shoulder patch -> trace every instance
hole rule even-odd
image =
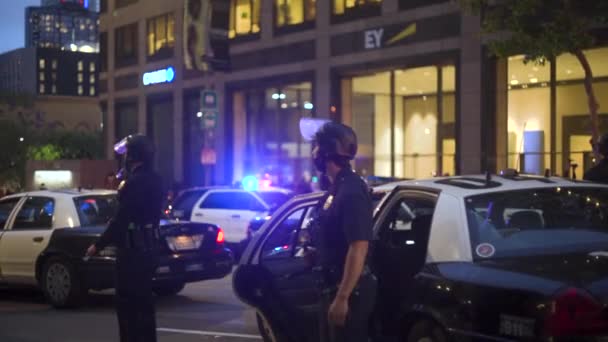
[[[325,210],[328,210],[331,206],[333,202],[334,197],[335,196],[332,195],[328,196],[323,206],[324,211]]]

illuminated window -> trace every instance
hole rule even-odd
[[[314,20],[316,12],[316,0],[275,0],[276,8],[276,23],[277,27],[301,24],[301,23]]]
[[[45,81],[45,76],[44,72],[40,72],[39,75],[39,81]]]
[[[89,79],[89,83],[92,84],[96,83],[95,82],[95,75],[91,74],[93,75],[90,75]]]
[[[346,14],[350,11],[367,6],[377,6],[382,4],[382,0],[333,0],[333,14],[338,15]]]
[[[92,62],[90,64],[89,71],[91,72],[95,72],[96,69],[95,64],[96,63]]]
[[[78,83],[82,83],[83,81],[83,75],[82,73],[78,73]]]
[[[78,63],[78,71],[83,71],[83,63],[84,62],[80,61]]]
[[[57,60],[53,60],[52,63],[52,69],[55,70],[57,69],[58,62]]]
[[[251,34],[260,32],[260,0],[231,0],[230,26],[229,37],[233,38],[237,36]]]
[[[89,95],[91,96],[95,96],[95,87],[93,86],[91,86],[89,90]]]
[[[175,16],[171,13],[152,18],[147,21],[147,33],[148,55],[151,56],[163,49],[172,48],[174,47],[175,39],[174,31],[175,25]]]
[[[80,85],[78,87],[78,95],[83,95],[83,87],[84,86]]]
[[[40,59],[39,62],[39,68],[41,69],[45,69],[45,65],[46,65],[45,59]]]
[[[52,86],[52,94],[56,94],[57,91],[56,86],[54,83]]]
[[[44,84],[40,84],[39,87],[39,92],[40,94],[44,94],[45,92],[45,86]]]
[[[53,72],[52,75],[52,80],[55,81],[57,80],[57,76],[56,72]]]

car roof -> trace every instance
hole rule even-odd
[[[182,193],[197,191],[221,190],[237,191],[250,192],[280,192],[286,194],[290,194],[292,191],[283,188],[275,187],[269,187],[252,191],[249,191],[239,187],[223,186],[209,186],[205,187],[194,187],[185,189],[179,192]]]
[[[451,195],[460,198],[481,194],[517,190],[527,190],[537,188],[574,187],[585,187],[604,188],[608,189],[608,185],[604,185],[585,181],[580,181],[558,177],[546,177],[530,175],[502,176],[500,175],[478,175],[440,177],[417,180],[411,180],[391,183],[375,187],[376,190],[380,191],[391,190],[399,186],[403,186],[428,189]]]
[[[116,190],[96,189],[59,189],[57,190],[44,190],[28,191],[14,194],[4,197],[6,199],[25,196],[54,197],[52,198],[65,197],[70,198],[82,196],[89,196],[96,195],[100,196],[109,195],[116,195]]]

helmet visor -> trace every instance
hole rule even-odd
[[[299,123],[300,131],[301,135],[305,141],[311,141],[314,139],[315,135],[324,124],[325,124],[331,121],[327,119],[309,118],[301,118]]]
[[[127,149],[128,137],[126,137],[114,145],[114,150],[117,154],[122,155],[124,155],[127,151]]]

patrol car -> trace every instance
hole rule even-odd
[[[374,237],[371,254],[371,266],[379,281],[376,309],[372,321],[375,341],[396,340],[409,342],[461,340],[498,341],[605,341],[608,334],[608,186],[557,178],[525,176],[507,172],[501,175],[457,176],[395,183],[379,187],[389,192],[374,212]],[[322,193],[295,198],[282,207],[254,237],[233,275],[233,288],[239,298],[256,309],[259,329],[264,341],[316,341],[318,299],[311,271],[304,250],[312,243],[308,229],[318,207]]]
[[[89,289],[100,290],[114,287],[115,248],[111,246],[104,249],[86,261],[83,257],[87,249],[102,233],[117,208],[116,192],[103,190],[63,190],[59,191],[38,191],[13,195],[0,199],[0,283],[15,285],[34,285],[40,287],[51,304],[56,307],[73,306],[79,304]],[[162,221],[160,229],[161,233],[160,258],[154,281],[154,290],[157,295],[172,295],[182,290],[185,283],[209,279],[222,278],[231,272],[233,264],[232,252],[224,248],[224,234],[221,228],[211,224],[169,221]]]

